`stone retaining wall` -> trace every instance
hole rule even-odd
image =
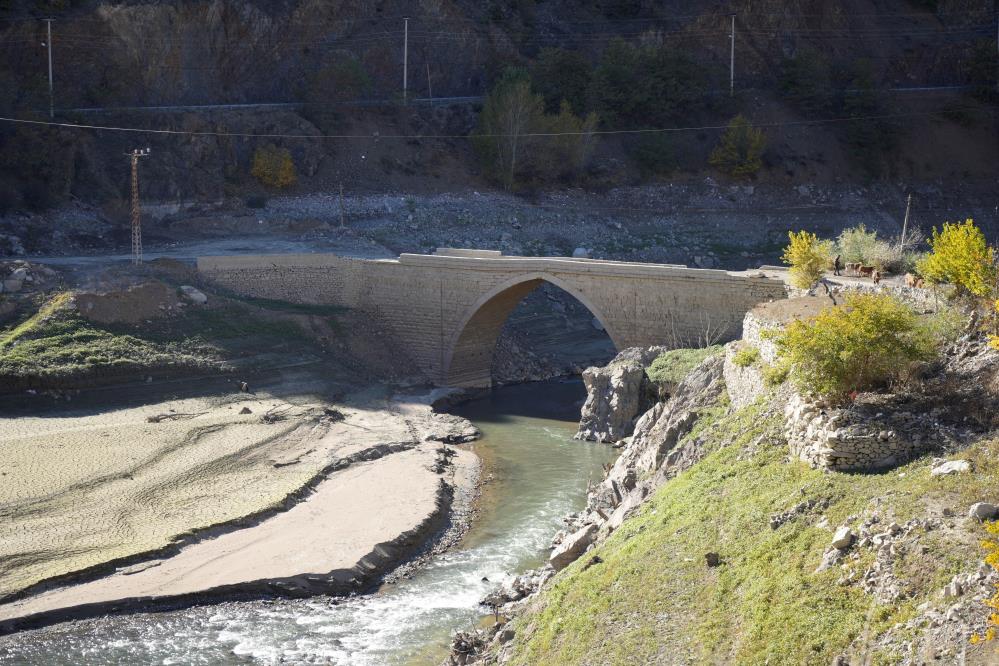
[[[785,430],[792,455],[816,467],[839,471],[868,471],[896,466],[921,453],[943,444],[945,435],[942,428],[931,415],[919,414],[890,407],[878,411],[872,406],[861,407],[855,406],[836,408],[809,401],[795,394],[789,401],[785,411],[786,421]]]

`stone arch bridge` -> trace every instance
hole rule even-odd
[[[618,350],[634,346],[688,346],[708,334],[723,340],[740,336],[743,315],[756,304],[786,297],[784,281],[753,274],[689,268],[676,265],[634,263],[571,258],[503,256],[499,251],[440,249],[433,255],[402,254],[398,259],[359,259],[323,254],[199,257],[197,270],[210,280],[240,294],[303,303],[339,305],[364,311],[383,324],[401,347],[436,384],[465,387],[491,386],[490,370],[495,343],[509,314],[524,297],[545,281],[563,289],[584,304],[602,325]]]

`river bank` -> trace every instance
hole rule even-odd
[[[481,461],[483,475],[475,520],[463,538],[454,543],[454,531],[444,536],[451,548],[420,559],[419,567],[405,566],[374,594],[346,597],[320,595],[305,599],[277,598],[223,602],[152,613],[133,611],[74,621],[0,637],[0,664],[11,659],[45,664],[154,663],[268,664],[281,662],[351,664],[437,664],[446,654],[453,631],[475,623],[483,616],[479,601],[492,586],[544,561],[551,536],[561,527],[561,517],[582,507],[587,486],[615,454],[608,446],[572,440],[584,388],[577,379],[503,388],[448,410],[471,421],[482,430],[482,438],[460,447]],[[452,515],[462,510],[456,493]]]
[[[313,375],[289,376],[252,394],[231,393],[186,397],[112,409],[80,407],[0,420],[0,446],[5,462],[0,504],[8,530],[2,545],[0,631],[120,608],[150,607],[242,595],[298,595],[363,591],[383,574],[420,551],[449,524],[455,487],[467,496],[478,475],[475,457],[440,444],[472,439],[477,431],[465,420],[432,412],[432,395],[393,395],[381,386],[356,391],[333,404],[322,399],[325,385]]]

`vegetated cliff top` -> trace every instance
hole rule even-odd
[[[188,131],[361,136],[343,140],[267,139],[288,145],[299,168],[299,189],[327,189],[338,180],[376,190],[391,186],[419,189],[482,185],[466,140],[370,140],[375,134],[466,134],[475,127],[474,106],[433,109],[400,106],[405,20],[407,16],[409,97],[482,96],[507,66],[534,67],[545,48],[574,50],[593,66],[615,38],[642,45],[660,45],[695,62],[701,82],[696,102],[659,121],[673,127],[719,125],[740,111],[769,127],[770,145],[760,179],[783,182],[870,178],[971,179],[989,177],[996,158],[995,121],[981,92],[993,84],[993,60],[976,46],[992,38],[992,16],[982,3],[966,0],[803,2],[698,2],[623,0],[607,2],[477,2],[454,0],[429,7],[417,2],[341,2],[232,0],[228,2],[6,2],[1,18],[0,110],[6,115],[45,118],[48,105],[44,15],[55,16],[53,39],[56,108],[292,102],[299,108],[170,112],[158,114],[121,110],[112,114],[63,114],[68,118],[105,124]],[[138,139],[152,144],[157,157],[143,167],[153,175],[144,191],[155,200],[215,199],[247,187],[255,140],[216,136],[144,135],[3,128],[2,194],[18,205],[38,205],[70,195],[98,201],[125,194],[126,168],[120,154]],[[703,177],[716,131],[680,132],[673,145],[653,145],[645,151],[675,154],[652,173],[631,163],[644,144],[630,137],[608,138],[596,158],[605,172],[600,185],[657,176]],[[736,98],[729,98],[729,13],[736,13]],[[848,128],[846,123],[799,124],[843,116],[891,116],[893,121]],[[898,93],[895,88],[959,88]]]

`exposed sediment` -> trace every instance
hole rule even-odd
[[[234,597],[305,596],[321,593],[342,594],[366,589],[382,575],[419,552],[449,524],[455,485],[474,481],[477,459],[469,452],[447,448],[440,442],[462,442],[478,435],[466,420],[434,413],[423,398],[398,398],[390,402],[373,395],[358,399],[342,421],[307,410],[274,431],[250,458],[236,457],[225,471],[258,491],[255,508],[241,502],[233,505],[227,495],[248,489],[212,484],[195,471],[220,464],[218,459],[177,462],[166,471],[145,465],[115,474],[91,475],[85,468],[51,488],[31,490],[23,478],[17,496],[3,506],[18,537],[4,544],[11,555],[2,573],[8,590],[15,590],[0,607],[0,633],[115,610],[147,610]],[[73,506],[93,504],[89,495],[112,493],[124,480],[150,494],[156,507],[188,506],[187,531],[170,533],[184,522],[148,525],[143,540],[132,540],[123,556],[114,543],[99,543],[86,560],[67,558],[48,576],[29,560],[32,537],[44,551],[46,532],[33,523],[41,516],[48,521],[72,520]],[[64,444],[34,452],[34,462],[24,470],[59,462]],[[207,507],[214,516],[240,511],[235,518],[200,527],[197,522]],[[188,437],[162,447],[160,458],[194,445]],[[80,458],[107,453],[100,446],[91,451],[82,440],[73,447]],[[55,443],[72,434],[83,424],[70,420],[75,428],[48,433]],[[14,437],[5,447],[32,458],[23,448],[28,442]],[[310,435],[288,440],[287,429],[308,431]],[[65,552],[62,541],[47,544],[55,555]],[[215,458],[231,459],[233,454],[215,450]],[[296,479],[303,479],[289,492],[281,490]],[[165,542],[166,546],[143,549],[139,546]],[[197,494],[185,492],[193,481]],[[134,419],[137,414],[127,413],[118,418]],[[90,440],[98,435],[83,428]]]

